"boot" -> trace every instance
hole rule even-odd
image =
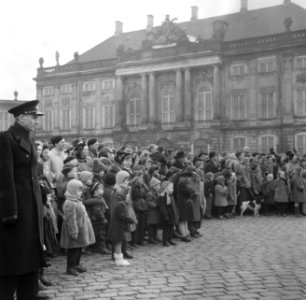
[[[102,254],[103,255],[107,255],[111,254],[111,251],[110,251],[106,248],[105,241],[101,241],[97,243],[97,247],[96,248],[98,253]]]
[[[47,287],[50,286],[52,286],[53,285],[51,281],[50,281],[45,277],[44,268],[41,268],[40,270],[40,274],[39,278],[41,283],[42,284]]]
[[[114,253],[115,263],[116,266],[128,266],[131,264],[128,261],[123,259],[123,255],[122,253],[118,254]]]
[[[127,247],[127,242],[125,241],[124,243],[123,241],[122,248],[123,257],[129,259],[133,259],[133,256],[128,252]]]

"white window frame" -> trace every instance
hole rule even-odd
[[[195,116],[195,120],[198,121],[205,121],[212,120],[213,118],[213,90],[211,86],[207,84],[201,84],[197,89],[196,94],[195,105],[196,103]],[[200,108],[203,107],[203,109]]]
[[[83,108],[83,129],[95,129],[96,121],[96,110],[94,106],[88,106]],[[90,117],[87,118],[87,114],[90,113]],[[91,112],[87,112],[90,110],[92,110]]]
[[[111,103],[103,103],[102,106],[102,113],[101,111],[102,119],[102,127],[105,128],[113,128],[115,124],[115,105]],[[107,108],[111,108],[112,110],[112,115],[110,119],[112,118],[112,123],[110,120],[109,124],[106,123],[107,119],[106,116],[105,118],[107,112],[106,110]]]
[[[54,90],[53,86],[44,86],[42,90],[42,95],[45,96],[50,96],[54,95]]]
[[[54,127],[54,120],[53,111],[51,110],[47,110],[43,112],[45,113],[43,120],[44,120],[43,123],[43,127],[44,131],[52,131]],[[49,120],[49,116],[51,119],[50,128],[48,122]]]
[[[238,151],[243,149],[243,147],[244,147],[248,144],[247,141],[247,137],[245,136],[234,136],[232,139],[232,148],[231,146],[232,151]],[[239,148],[235,147],[235,140],[239,140],[239,147],[237,147]],[[244,141],[244,142],[243,146],[240,145],[241,143],[242,138]]]
[[[305,88],[297,89],[295,91],[295,99],[294,103],[295,113],[296,116],[301,117],[306,116],[306,86]],[[303,100],[301,104],[302,104],[302,107],[299,107],[298,102],[299,91],[300,92],[302,92],[302,96]]]
[[[248,112],[247,101],[246,93],[244,92],[235,92],[231,94],[231,120],[236,121],[242,121],[247,119]],[[234,98],[238,97],[241,99],[239,100],[245,103],[243,103],[244,107],[244,111],[243,112],[240,110],[236,110],[234,106],[235,106],[235,103],[234,103],[236,99]],[[240,108],[241,104],[241,102],[239,105]]]
[[[275,150],[276,149],[277,143],[277,136],[270,134],[267,134],[259,136],[259,151],[262,153],[269,153],[269,150],[272,146]],[[266,146],[266,149],[263,148],[263,139],[265,138],[272,138],[273,140],[273,141],[272,145],[270,145]]]
[[[63,84],[61,85],[60,86],[60,93],[63,94],[71,94],[72,92],[72,84]]]
[[[115,88],[115,80],[110,78],[111,79],[106,79],[102,80],[101,85],[102,90],[111,90]]]
[[[87,82],[83,82],[82,89],[83,92],[94,92],[96,89],[96,85],[95,81],[85,81]]]
[[[306,55],[301,55],[303,56],[296,56],[295,59],[295,68],[299,69],[303,69],[306,68]]]
[[[274,89],[266,89],[264,90],[260,90],[259,93],[259,115],[260,119],[274,119],[277,117],[277,113],[276,111],[277,107],[276,102],[276,90]],[[269,95],[272,94],[272,107],[269,111],[265,110],[264,112],[263,107],[264,101],[267,102],[267,95]],[[269,99],[270,101],[270,96]]]
[[[233,76],[242,76],[247,74],[247,67],[246,63],[234,63],[230,65],[230,75]]]
[[[295,135],[295,148],[297,151],[299,155],[301,155],[306,154],[306,132],[302,132]],[[303,143],[302,148],[301,150],[301,147],[299,145],[298,140],[301,136],[303,138],[302,145]]]
[[[172,87],[166,87],[162,90],[161,95],[161,111],[162,115],[161,120],[163,124],[175,123],[176,119],[176,110],[175,112],[176,104],[176,96],[174,87],[170,86]],[[173,101],[173,109],[171,109],[171,101]],[[168,108],[164,109],[165,105]]]
[[[127,107],[128,121],[128,125],[137,125],[141,123],[141,99],[140,95],[136,95],[134,94],[130,96],[129,99]],[[131,111],[131,107],[133,107],[134,112],[132,115]],[[137,111],[137,109],[139,106],[139,111]]]

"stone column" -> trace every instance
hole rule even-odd
[[[120,126],[122,126],[126,124],[126,106],[125,102],[123,98],[123,80],[122,76],[118,76],[116,80],[116,111],[118,112],[117,116],[118,115],[116,123]]]
[[[184,120],[187,121],[191,121],[192,115],[192,106],[191,99],[190,80],[190,68],[186,68],[184,71]]]
[[[183,107],[182,88],[182,72],[179,68],[176,72],[176,121],[178,122],[182,122],[184,118],[183,115]]]
[[[156,109],[155,92],[155,75],[153,72],[149,74],[149,122],[152,123],[156,121]]]
[[[146,124],[148,120],[148,105],[147,88],[148,90],[147,83],[147,77],[145,73],[144,72],[141,76],[141,122],[142,124]]]
[[[213,118],[219,118],[220,120],[223,119],[223,113],[224,115],[223,108],[223,103],[221,103],[221,99],[220,95],[221,89],[220,79],[221,81],[220,74],[220,67],[217,63],[216,65],[214,65],[213,73],[214,91],[215,98],[213,102],[213,108],[214,114]]]

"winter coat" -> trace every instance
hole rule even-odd
[[[82,248],[95,243],[95,237],[92,225],[88,215],[86,209],[81,200],[74,197],[68,197],[66,194],[66,199],[63,206],[63,223],[62,227],[61,236],[60,246],[65,249],[76,248]]]
[[[19,275],[38,270],[42,266],[43,241],[43,211],[40,186],[39,185],[37,173],[37,154],[28,132],[20,124],[16,123],[6,131],[0,133],[0,235],[0,276],[14,275]],[[14,216],[17,218],[15,224],[4,224],[6,220]]]
[[[217,166],[212,160],[209,160],[206,165],[204,169],[205,169],[205,173],[206,173],[210,172],[214,174],[220,172],[220,168],[218,164]]]
[[[201,198],[200,193],[202,192],[204,197],[204,189],[203,185],[201,188],[201,183],[202,185],[204,184],[200,181],[198,182],[194,182],[195,192],[195,194],[193,198],[193,213],[194,217],[193,221],[195,221],[199,222],[201,219]]]
[[[296,174],[295,174],[292,179],[292,188],[291,201],[292,201],[296,203],[306,203],[306,197],[305,184],[302,178]]]
[[[228,205],[235,206],[237,205],[237,183],[235,178],[232,178],[228,180],[227,184],[228,192],[227,199]]]
[[[128,230],[128,225],[131,224],[135,224],[136,220],[130,217],[128,213],[128,209],[127,204],[125,200],[125,197],[116,192],[114,192],[111,197],[111,219],[109,227],[109,231],[108,235],[110,240],[115,243],[122,242],[126,240],[126,233]]]
[[[218,207],[226,207],[228,204],[227,198],[228,196],[228,188],[219,184],[218,183],[215,187],[215,198],[214,205]]]
[[[278,203],[285,203],[289,202],[290,189],[290,185],[289,185],[287,180],[279,178],[280,179],[275,180],[274,190],[275,192],[274,197],[274,201]]]
[[[148,189],[143,185],[139,184],[135,184],[132,186],[131,193],[131,197],[135,211],[148,211],[149,209],[149,207],[146,199],[148,191]]]
[[[159,195],[154,191],[150,191],[147,195],[147,200],[149,208],[147,220],[147,224],[150,225],[158,225],[160,222],[160,214],[158,206],[158,201]]]
[[[193,201],[193,200],[195,196],[195,188],[193,184],[190,179],[191,178],[180,178],[177,185],[177,205],[179,213],[179,220],[182,221],[190,221],[194,220]]]
[[[163,196],[159,196],[158,201],[158,206],[161,218],[161,225],[177,224],[178,220],[177,208],[174,200],[173,195],[168,195],[168,197],[165,193]]]
[[[271,182],[264,182],[262,186],[262,191],[264,198],[264,204],[268,204],[269,205],[274,204],[274,190],[275,182],[273,181],[269,181]]]

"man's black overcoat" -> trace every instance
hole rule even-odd
[[[19,275],[38,270],[40,268],[42,260],[43,238],[43,221],[41,195],[37,174],[37,156],[36,151],[27,131],[17,123],[16,123],[5,132],[0,132],[0,275]],[[17,219],[15,224],[3,224],[3,220],[15,215],[17,215]]]

